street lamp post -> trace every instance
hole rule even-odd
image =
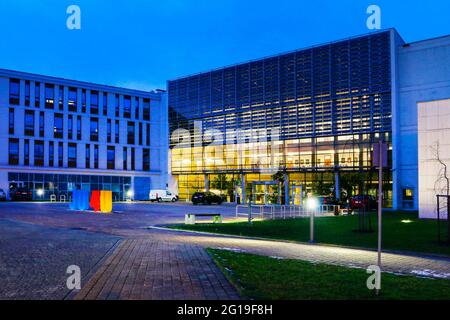
[[[315,219],[315,212],[318,205],[318,202],[316,198],[311,197],[307,199],[307,208],[309,209],[310,213],[310,243],[314,243],[315,241],[315,225],[314,227]]]

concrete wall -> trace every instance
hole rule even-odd
[[[447,195],[447,183],[444,172],[444,165],[448,165],[448,170],[447,177],[450,177],[450,99],[429,102],[419,103],[418,108],[418,118],[419,168],[419,213],[421,218],[436,218],[436,195]],[[438,160],[443,161],[442,165]]]
[[[398,51],[398,103],[396,120],[398,129],[397,134],[397,143],[394,151],[397,157],[396,178],[396,189],[398,209],[419,209],[418,155],[418,113],[417,106],[419,102],[423,102],[450,98],[450,36],[440,38],[423,41],[401,46]],[[402,192],[406,188],[414,189],[414,200],[408,208],[408,202],[404,202]]]
[[[450,99],[437,101],[421,103],[418,104],[418,161],[419,175],[418,179],[419,183],[419,213],[421,218],[436,218],[436,208],[437,206],[436,195],[447,195],[447,184],[444,174],[444,165],[437,161],[439,158],[449,169],[447,177],[450,177]]]

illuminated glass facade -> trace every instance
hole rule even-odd
[[[372,145],[381,138],[391,144],[392,128],[392,52],[391,47],[393,32],[389,30],[236,65],[175,80],[168,82],[169,126],[171,137],[171,172],[177,180],[180,198],[187,198],[196,190],[219,188],[217,184],[231,182],[240,187],[253,182],[272,181],[274,173],[282,173],[292,187],[296,184],[302,185],[305,191],[310,191],[314,183],[325,181],[338,185],[338,180],[348,173],[364,173],[367,181],[353,192],[376,193],[375,180],[372,184]],[[390,173],[387,169],[385,178],[388,191],[392,190]],[[385,197],[386,205],[390,205],[393,192],[387,191]],[[233,188],[233,195],[243,191]]]

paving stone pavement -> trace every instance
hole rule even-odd
[[[157,241],[140,238],[138,239],[127,239],[122,242],[75,297],[76,300],[88,299],[111,300],[117,299],[124,300],[146,300],[150,299],[165,300],[235,300],[240,298],[235,288],[228,281],[203,248],[199,246],[165,241]]]
[[[351,267],[364,268],[377,263],[377,252],[366,250],[314,244],[307,244],[277,241],[248,239],[236,237],[211,235],[157,229],[148,234],[155,239],[163,240],[188,244],[190,243],[205,247],[228,249],[279,258],[298,259],[313,262],[339,265]],[[450,279],[450,258],[443,257],[412,255],[389,253],[382,253],[382,270],[388,272],[421,276]]]
[[[204,249],[209,247],[236,250],[261,255],[362,268],[376,264],[376,252],[366,250],[265,240],[248,239],[229,236],[190,233],[148,228],[163,223],[179,223],[183,221],[184,213],[194,211],[220,210],[227,218],[234,217],[234,208],[229,206],[194,208],[188,205],[142,204],[116,204],[114,214],[108,215],[69,211],[67,204],[23,203],[0,203],[0,281],[0,299],[186,299],[238,299],[239,295],[216,266]],[[431,277],[450,279],[450,258],[444,258],[383,253],[383,271]],[[68,293],[65,283],[67,275],[66,269],[69,264],[81,265],[83,272],[82,291]]]

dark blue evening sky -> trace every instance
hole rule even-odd
[[[446,0],[369,0],[307,0],[158,0],[131,0],[125,1],[99,0],[0,0],[0,68],[10,69],[80,80],[147,90],[165,87],[166,80],[235,63],[370,32],[366,27],[366,8],[371,4],[377,4],[382,8],[382,28],[395,27],[407,42],[450,34],[450,1]],[[66,8],[72,4],[80,5],[82,13],[82,30],[67,30],[66,25]]]

